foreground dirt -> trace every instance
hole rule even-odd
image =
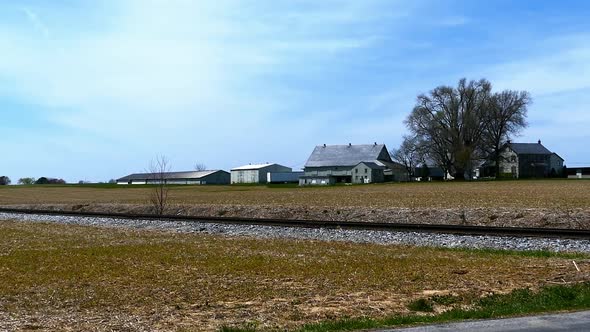
[[[473,299],[493,293],[506,293],[514,289],[528,287],[533,289],[546,284],[564,284],[587,280],[590,275],[590,265],[587,260],[575,258],[581,271],[577,271],[570,258],[544,258],[505,254],[397,246],[286,240],[264,240],[145,231],[0,221],[0,330],[37,330],[214,331],[223,326],[243,326],[246,322],[262,329],[292,329],[307,323],[356,316],[378,317],[408,312],[407,305],[412,300],[440,294],[454,295],[466,306]],[[445,306],[438,306],[437,311],[445,310]]]

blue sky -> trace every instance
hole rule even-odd
[[[590,139],[590,4],[584,1],[450,1],[340,0],[307,1],[69,0],[0,1],[0,175],[9,175],[15,183],[19,177],[62,177],[69,181],[103,181],[144,170],[156,154],[166,154],[174,170],[190,170],[197,161],[211,168],[227,169],[247,163],[276,162],[300,169],[315,145],[380,142],[396,148],[406,130],[402,122],[411,110],[417,95],[442,84],[454,85],[461,77],[490,79],[495,89],[529,90],[534,101],[529,111],[529,126],[517,140],[529,143],[541,139],[549,149],[559,153],[570,167],[590,164],[587,143]]]

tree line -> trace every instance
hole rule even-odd
[[[66,181],[62,179],[54,178],[41,177],[37,179],[36,179],[32,177],[23,177],[25,178],[20,178],[17,183],[20,185],[46,184],[66,184]],[[0,176],[0,185],[10,185],[12,182],[10,178],[6,176]]]
[[[491,83],[484,78],[478,81],[461,79],[455,87],[443,85],[435,88],[426,94],[420,94],[413,109],[404,122],[411,134],[405,136],[399,148],[392,151],[392,158],[406,167],[410,177],[414,177],[417,165],[429,162],[441,168],[445,175],[450,174],[456,179],[464,179],[471,176],[473,169],[486,160],[494,162],[496,178],[500,175],[501,152],[505,144],[527,126],[527,111],[532,102],[530,95],[527,91],[506,90],[493,93]]]

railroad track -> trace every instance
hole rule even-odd
[[[198,222],[207,223],[249,225],[291,227],[324,229],[377,230],[381,231],[439,233],[467,235],[498,236],[552,238],[575,239],[590,239],[590,230],[551,228],[498,227],[494,226],[448,225],[424,224],[398,223],[368,222],[299,220],[222,217],[207,217],[172,215],[137,214],[119,213],[85,212],[26,209],[0,208],[0,213],[60,216],[95,217],[137,220],[160,220]]]

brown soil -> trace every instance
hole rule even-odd
[[[167,207],[166,214],[175,215],[207,217],[232,217],[328,221],[354,221],[427,224],[442,224],[517,227],[561,228],[574,229],[590,229],[590,209],[577,208],[563,209],[531,208],[494,208],[490,207],[474,208],[407,208],[327,207],[315,206],[305,207],[299,206],[203,204],[186,205],[174,204]],[[4,207],[66,211],[120,213],[129,213],[148,214],[153,212],[152,208],[145,204],[108,204],[95,203],[91,204],[25,204],[5,205]]]

